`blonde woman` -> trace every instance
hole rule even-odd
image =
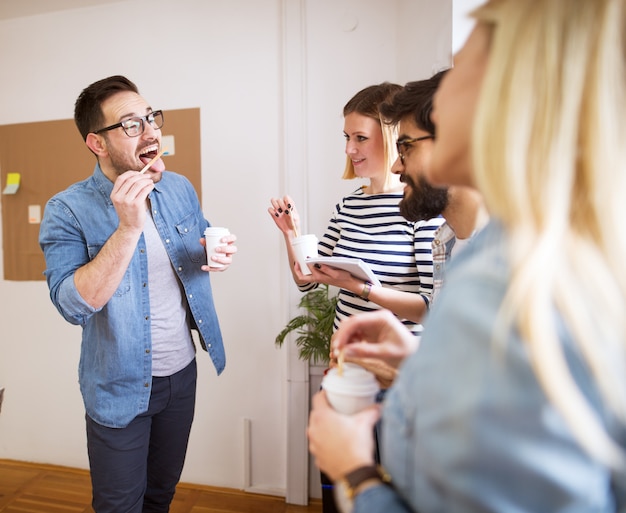
[[[421,333],[421,320],[429,304],[433,289],[433,266],[431,246],[435,230],[444,222],[441,217],[417,222],[408,221],[401,214],[399,204],[403,197],[404,185],[391,169],[397,157],[394,128],[380,121],[379,106],[393,97],[403,87],[387,82],[360,89],[343,108],[346,163],[343,179],[363,179],[366,183],[338,202],[318,247],[319,255],[359,258],[367,263],[382,285],[374,285],[341,270],[324,265],[312,269],[312,274],[304,276],[296,265],[291,245],[295,232],[292,221],[299,225],[299,216],[293,199],[288,196],[271,199],[270,215],[284,236],[293,277],[302,292],[311,290],[320,282],[340,288],[335,321],[335,329],[346,318],[358,312],[369,311],[384,307],[393,311],[416,336]]]
[[[312,268],[310,276],[302,274],[296,263],[291,244],[299,222],[299,216],[293,199],[288,196],[272,199],[268,212],[283,234],[294,281],[302,292],[311,290],[320,283],[328,284],[339,288],[338,301],[335,313],[334,330],[351,315],[384,307],[394,312],[414,335],[419,335],[422,329],[421,320],[428,307],[433,291],[433,260],[431,247],[435,231],[444,222],[441,217],[413,222],[403,218],[399,205],[404,193],[404,185],[390,169],[397,158],[394,127],[380,121],[379,106],[392,98],[403,87],[387,82],[360,89],[346,104],[343,109],[346,164],[342,179],[363,179],[366,183],[339,201],[333,212],[327,228],[318,245],[319,255],[358,258],[367,263],[382,284],[376,285],[356,277],[347,272],[324,265]],[[395,370],[371,361],[358,361],[376,374],[385,389],[395,375]],[[332,486],[322,474],[324,511],[335,512],[331,490]]]
[[[348,318],[337,333],[333,345],[351,355],[381,357],[402,367],[382,410],[382,453],[387,475],[371,465],[371,424],[379,417],[376,407],[349,418],[331,411],[322,392],[315,397],[309,428],[310,448],[319,466],[351,493],[355,513],[379,511],[460,512],[626,512],[626,231],[621,224],[626,212],[626,0],[492,0],[476,11],[477,25],[436,94],[434,117],[437,133],[430,178],[433,183],[476,186],[482,193],[492,220],[450,267],[441,295],[427,319],[420,348],[387,311]]]

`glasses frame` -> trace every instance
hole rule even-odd
[[[402,150],[403,146],[405,149],[405,153],[410,148],[412,144],[417,142],[430,139],[434,139],[436,137],[433,135],[428,135],[415,138],[406,138],[397,140],[396,143],[397,152],[401,162],[404,164],[405,156],[404,152]]]
[[[163,110],[157,110],[149,113],[144,116],[137,116],[131,117],[123,121],[97,130],[92,133],[99,134],[103,132],[112,130],[121,127],[126,135],[129,137],[137,137],[143,134],[145,130],[145,123],[148,123],[156,129],[162,128],[164,121]],[[140,131],[134,135],[130,135],[127,131],[125,124],[130,121],[138,121],[140,124]],[[155,126],[155,116],[160,116],[161,120],[160,126]]]

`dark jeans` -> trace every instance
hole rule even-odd
[[[169,377],[153,377],[152,390],[148,411],[136,417],[126,428],[109,428],[98,424],[87,416],[87,439],[93,494],[92,504],[96,513],[163,513],[168,512],[184,463],[195,406],[197,368],[195,359],[184,369]]]

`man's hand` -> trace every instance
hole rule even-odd
[[[147,198],[149,194],[154,188],[154,182],[150,177],[135,171],[127,171],[118,177],[114,183],[113,189],[110,196],[119,218],[119,224],[118,229],[123,230],[128,230],[140,233],[143,231],[146,217]]]
[[[119,225],[93,260],[76,270],[74,280],[77,290],[84,300],[97,309],[102,308],[109,300],[119,285],[130,262],[140,236],[143,231],[146,217],[147,203],[148,194],[153,190],[154,186],[152,179],[135,171],[127,171],[118,177],[115,182],[110,197],[119,218]]]
[[[229,267],[233,260],[233,256],[238,250],[234,243],[238,239],[233,233],[225,236],[220,240],[225,245],[221,245],[215,248],[216,255],[212,257],[215,262],[222,264],[222,267],[211,267],[208,265],[202,265],[201,270],[209,272],[223,272]],[[206,247],[206,240],[203,238],[199,239],[201,245]]]

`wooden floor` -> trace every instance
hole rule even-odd
[[[57,466],[33,464],[7,460],[0,460],[0,512],[7,513],[93,513],[91,506],[91,487],[88,471]],[[178,488],[170,509],[170,513],[321,513],[321,501],[313,501],[307,506],[297,506],[285,504],[285,498],[247,493],[242,491],[181,483]]]

